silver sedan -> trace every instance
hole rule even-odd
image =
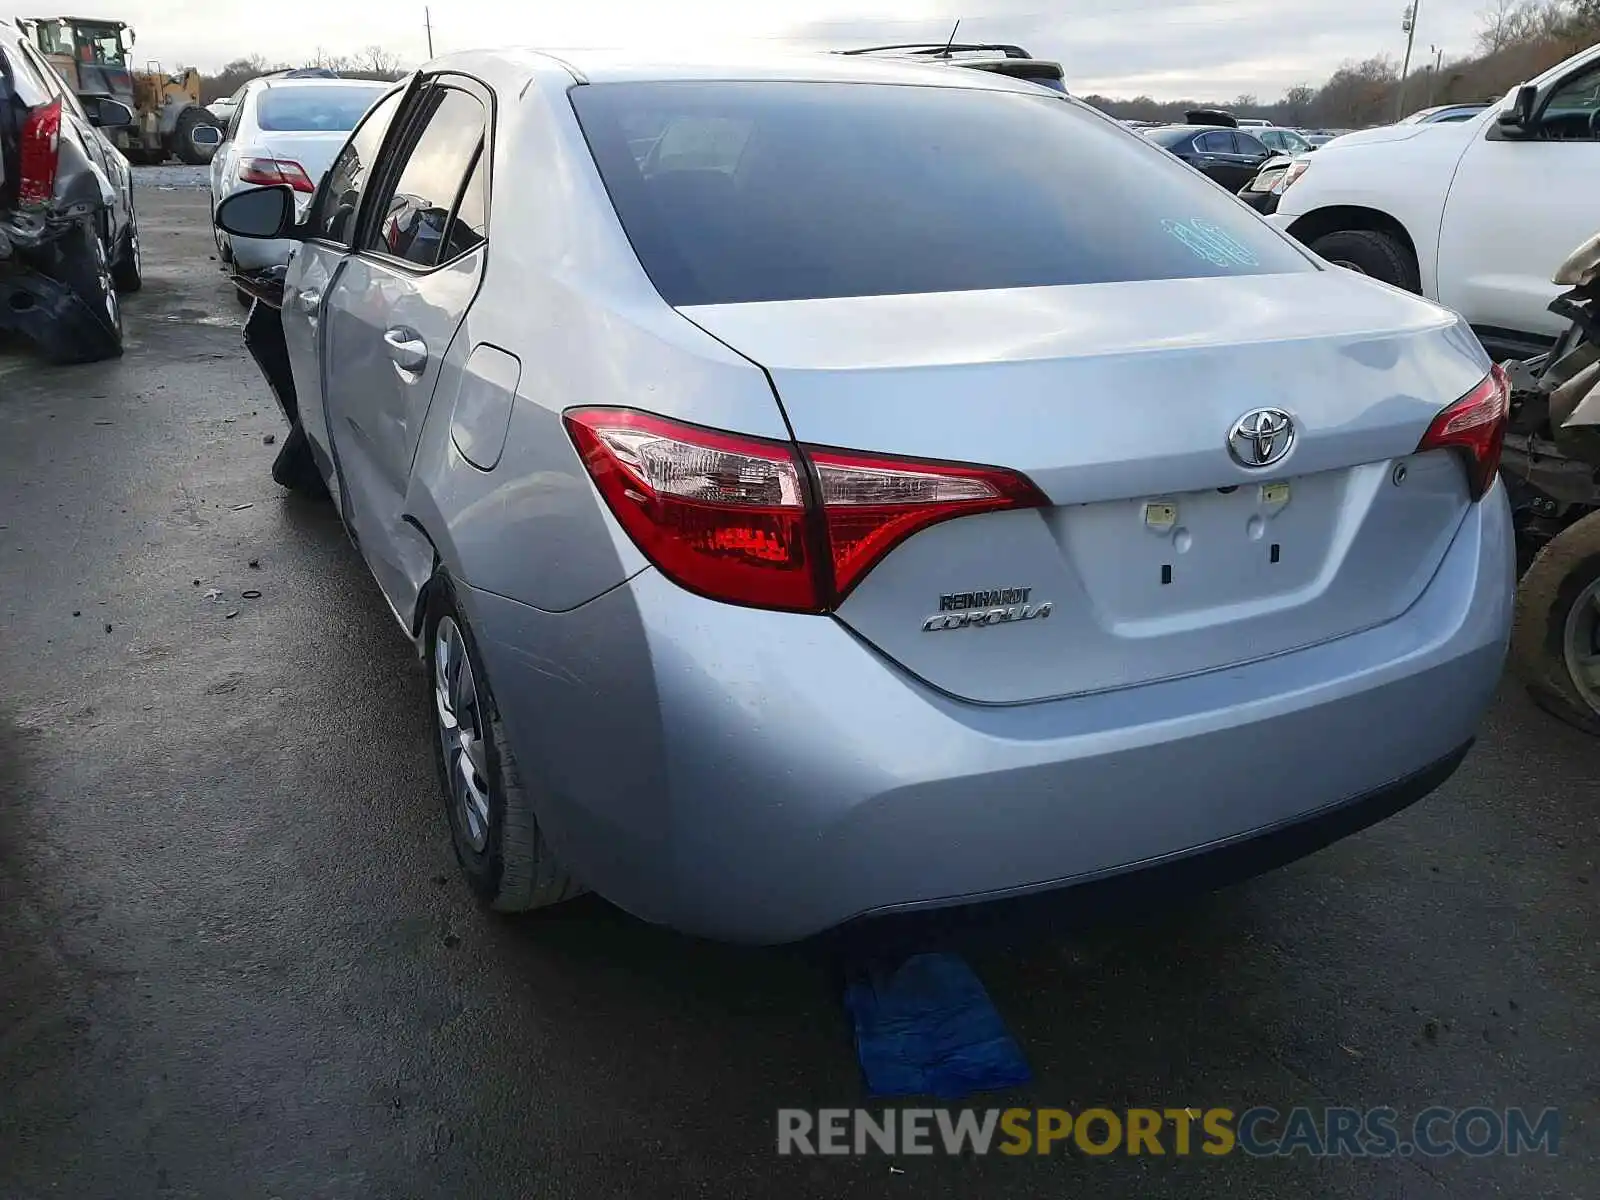
[[[1445,780],[1465,753],[1500,677],[1510,619],[1513,555],[1508,506],[1495,475],[1509,402],[1504,380],[1454,313],[1319,261],[1159,148],[1076,100],[1004,78],[840,55],[666,66],[619,57],[496,51],[446,56],[379,100],[342,149],[302,219],[286,186],[237,193],[217,213],[229,236],[296,242],[279,309],[258,303],[246,333],[292,427],[274,471],[291,488],[329,493],[431,678],[440,788],[461,869],[490,906],[527,910],[591,887],[638,917],[721,939],[781,942],[862,918],[1028,895],[1207,881],[1278,863],[1396,811]]]

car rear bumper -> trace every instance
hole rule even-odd
[[[1298,825],[1343,835],[1336,813],[1382,815],[1434,787],[1472,736],[1500,677],[1510,619],[1514,558],[1508,508],[1500,488],[1471,510],[1427,591],[1404,616],[1379,628],[1237,668],[1092,696],[1011,706],[965,704],[922,684],[828,619],[728,607],[686,593],[651,570],[574,611],[551,615],[469,587],[464,595],[524,777],[540,780],[539,816],[552,843],[579,878],[638,916],[711,937],[760,942],[795,940],[858,918],[1020,896],[1102,880],[1229,847],[1292,845],[1281,833]]]

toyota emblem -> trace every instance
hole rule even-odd
[[[1272,466],[1285,458],[1293,446],[1296,436],[1293,421],[1286,412],[1275,408],[1263,408],[1249,411],[1235,422],[1228,437],[1228,449],[1235,461],[1244,467],[1256,469]]]

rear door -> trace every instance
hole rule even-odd
[[[405,132],[395,154],[387,156],[377,189],[370,198],[356,247],[325,298],[322,355],[328,427],[339,465],[348,519],[375,575],[391,595],[404,588],[405,574],[396,537],[412,459],[445,355],[478,288],[485,259],[491,97],[483,85],[454,74],[430,78],[408,107]]]
[[[1213,131],[1196,136],[1193,144],[1196,156],[1194,165],[1221,186],[1228,187],[1229,181],[1235,173],[1232,137],[1225,131]]]
[[[363,201],[373,185],[378,160],[409,90],[398,88],[373,107],[345,144],[317,192],[303,230],[303,242],[291,260],[285,282],[281,321],[293,371],[299,419],[325,478],[330,478],[340,504],[344,500],[335,464],[324,402],[321,357],[324,301],[356,241]]]
[[[223,140],[213,155],[209,168],[214,203],[219,202],[234,190],[239,152],[239,141],[242,124],[246,117],[246,105],[237,102],[229,112],[223,132]]]

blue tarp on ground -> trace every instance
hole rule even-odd
[[[952,1101],[976,1092],[1020,1085],[1032,1079],[1026,1062],[979,979],[959,955],[941,953],[915,955],[894,968],[867,966],[847,983],[845,1001],[854,1021],[858,1053],[869,1092],[876,1096],[929,1095]]]

